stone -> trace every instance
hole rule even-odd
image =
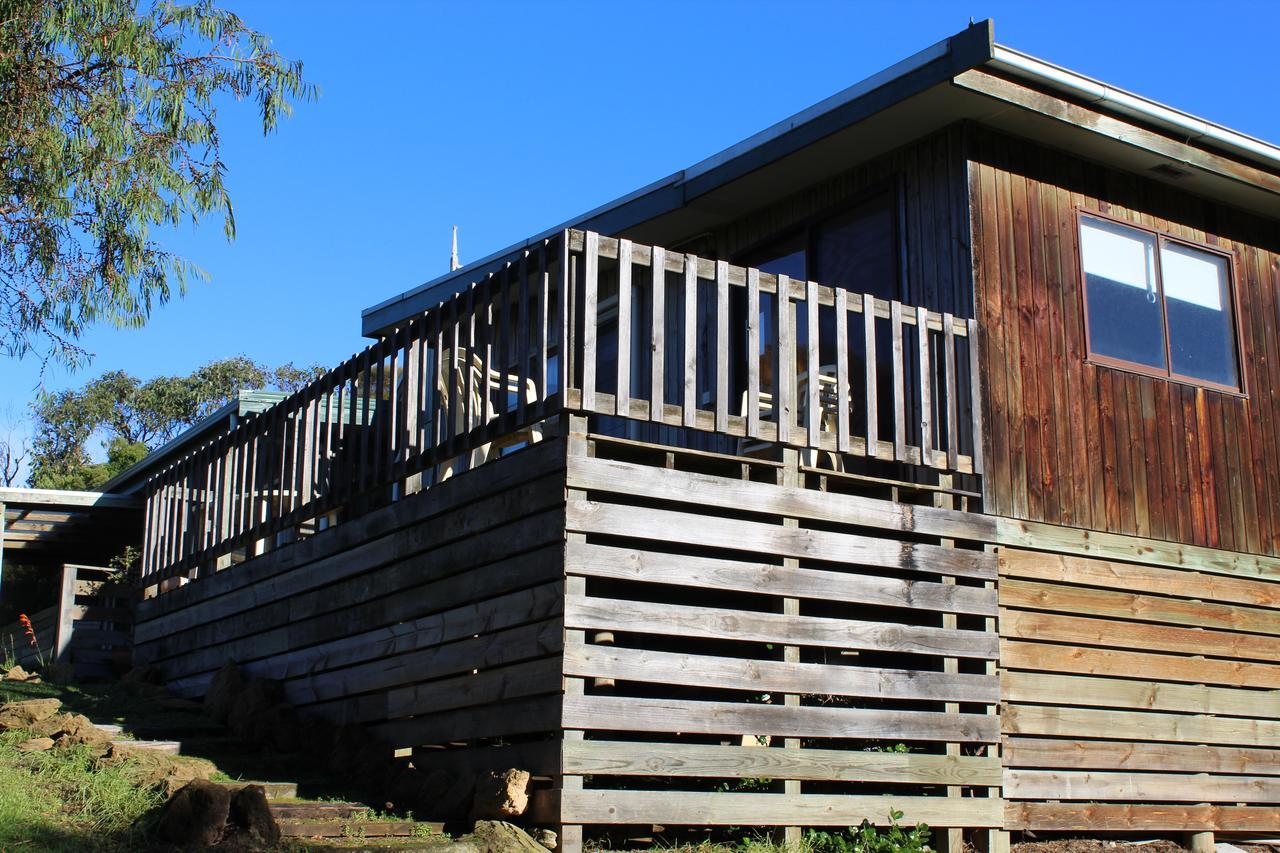
[[[50,750],[54,745],[54,739],[47,737],[36,737],[27,740],[17,745],[16,749],[21,752],[40,752]]]
[[[5,703],[0,706],[0,730],[20,728],[28,728],[58,713],[61,706],[60,700],[53,698],[45,698]]]
[[[113,743],[100,761],[101,765],[111,766],[129,762],[132,775],[140,787],[158,789],[168,798],[191,782],[197,780],[208,780],[217,770],[216,764],[204,759],[186,756],[173,756],[151,750],[131,746],[126,743]]]
[[[233,699],[225,721],[234,734],[242,738],[251,740],[256,722],[256,718],[284,700],[283,685],[276,680],[251,678],[244,683],[242,688]]]
[[[480,820],[476,822],[475,827],[469,839],[481,853],[545,853],[546,848],[521,828],[503,821]]]
[[[222,840],[226,830],[230,811],[232,792],[225,787],[205,780],[194,780],[181,788],[169,800],[163,808],[156,824],[155,833],[161,841],[180,846],[212,847]]]
[[[275,846],[280,840],[280,830],[270,809],[264,788],[260,785],[250,784],[236,791],[231,800],[229,814],[230,822],[254,844]]]
[[[151,665],[140,665],[132,668],[120,678],[120,682],[126,686],[139,683],[160,684],[164,682],[163,674],[159,668]]]
[[[204,713],[216,722],[225,723],[231,711],[234,701],[244,686],[244,680],[234,662],[228,661],[215,675],[211,682],[203,702]]]
[[[536,841],[543,846],[550,850],[556,850],[558,843],[558,836],[556,832],[550,829],[543,828],[535,830],[532,834]]]
[[[473,800],[473,815],[479,819],[494,819],[501,820],[522,815],[528,807],[530,775],[528,771],[513,768],[503,771],[493,771],[481,774],[476,779]]]
[[[201,703],[191,700],[173,696],[168,696],[159,699],[154,703],[156,707],[164,710],[200,712],[203,707]]]
[[[32,677],[21,665],[16,665],[3,674],[3,680],[19,682],[25,681]]]
[[[295,709],[287,703],[278,703],[255,715],[250,724],[250,739],[267,746],[276,751],[288,753],[299,751],[303,744],[301,737],[302,728],[300,719]]]
[[[80,745],[88,746],[96,756],[102,756],[111,750],[113,736],[99,729],[87,717],[77,714],[65,714],[54,737],[57,747],[64,748]]]

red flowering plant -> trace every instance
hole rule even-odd
[[[23,633],[28,639],[29,645],[35,648],[38,663],[43,668],[45,665],[44,655],[39,645],[33,625],[29,617],[24,613],[19,615],[19,623],[23,628]]]

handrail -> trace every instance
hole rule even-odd
[[[142,585],[149,588],[169,578],[199,576],[269,549],[301,533],[365,513],[490,458],[502,447],[537,438],[537,424],[563,412],[579,412],[700,430],[749,444],[767,442],[960,473],[982,473],[975,321],[850,291],[574,229],[518,252],[485,278],[423,313],[268,410],[205,443],[153,475],[148,484]],[[662,270],[663,287],[652,287],[654,268]]]

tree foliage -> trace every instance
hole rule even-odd
[[[35,403],[30,482],[34,488],[93,489],[140,461],[143,457],[226,404],[241,390],[267,388],[292,392],[324,373],[322,366],[300,368],[290,363],[278,368],[267,368],[243,356],[211,362],[187,376],[161,376],[144,382],[122,371],[109,372],[77,389],[45,394]],[[102,439],[106,461],[93,463],[89,445],[95,437]]]
[[[103,321],[127,328],[144,324],[154,306],[184,290],[190,277],[204,274],[157,242],[153,231],[220,213],[228,240],[234,236],[236,221],[224,181],[216,105],[228,98],[255,100],[265,134],[289,113],[291,101],[315,97],[316,89],[302,78],[302,64],[283,59],[265,36],[208,0],[182,6],[157,0],[0,0],[0,347],[11,356],[36,355],[76,365],[86,356],[77,341],[88,325]]]

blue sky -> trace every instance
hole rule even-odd
[[[446,271],[451,224],[459,225],[462,260],[477,258],[697,161],[983,18],[993,17],[997,41],[1273,142],[1280,139],[1274,35],[1280,28],[1280,3],[1127,2],[1056,4],[1032,2],[845,2],[445,3],[222,0],[271,38],[286,57],[302,59],[322,93],[264,140],[250,104],[231,104],[220,114],[240,237],[228,245],[217,221],[176,234],[170,245],[211,273],[212,280],[158,310],[142,330],[96,329],[83,341],[96,359],[78,374],[41,370],[36,362],[0,361],[0,420],[20,418],[42,382],[51,389],[80,384],[106,370],[123,369],[142,377],[185,372],[216,358],[242,353],[264,362],[336,363],[366,345],[359,333],[360,310]]]

